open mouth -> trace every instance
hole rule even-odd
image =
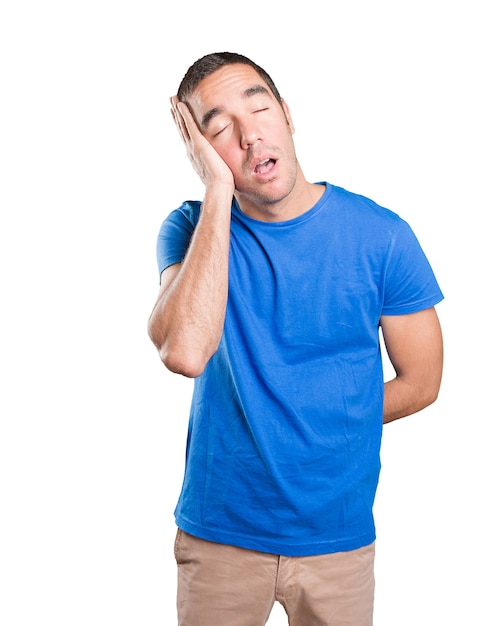
[[[256,164],[254,168],[254,172],[257,174],[265,174],[271,170],[275,164],[276,163],[275,159],[267,158]]]

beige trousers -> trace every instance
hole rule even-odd
[[[374,590],[374,543],[354,551],[306,557],[284,557],[206,541],[192,536],[179,529],[175,541],[175,555],[178,568],[178,581],[177,602],[179,626],[263,626],[267,622],[275,601],[281,602],[287,614],[289,626],[372,626]]]

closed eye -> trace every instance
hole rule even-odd
[[[225,130],[229,128],[230,124],[228,124],[213,134],[213,138],[218,136],[222,134]]]

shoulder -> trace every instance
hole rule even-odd
[[[409,224],[397,213],[368,197],[337,186],[329,186],[329,203],[330,213],[334,218],[336,224],[340,224],[349,238],[365,239],[377,243],[385,244],[400,238],[414,236]]]
[[[330,195],[330,200],[340,206],[342,210],[345,210],[353,213],[353,217],[363,217],[364,219],[375,218],[382,221],[392,223],[398,223],[403,222],[402,218],[395,212],[368,197],[335,185],[329,185]]]
[[[201,201],[185,201],[177,208],[171,211],[164,220],[163,224],[171,224],[190,225],[195,226],[199,218],[201,207]]]

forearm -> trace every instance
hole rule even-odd
[[[232,189],[229,187],[207,192],[202,206],[201,213],[187,252],[179,271],[167,288],[162,290],[149,320],[149,335],[159,351],[162,361],[172,371],[191,377],[197,376],[203,371],[206,364],[219,345],[223,328],[227,302],[228,282],[228,258],[232,193]]]

